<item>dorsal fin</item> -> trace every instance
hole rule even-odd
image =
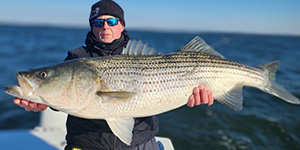
[[[211,55],[216,56],[221,58],[225,58],[224,56],[212,48],[202,39],[198,36],[197,36],[194,38],[182,47],[179,51],[196,51],[205,53]]]
[[[127,45],[126,48],[123,49],[122,54],[123,55],[150,55],[159,54],[154,48],[150,47],[146,44],[145,44],[140,41],[130,40]]]

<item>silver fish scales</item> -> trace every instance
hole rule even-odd
[[[133,112],[130,108],[126,106],[128,113],[133,113],[137,117],[148,116],[150,112],[152,115],[173,109],[181,106],[186,103],[187,98],[194,87],[200,84],[205,84],[213,92],[216,99],[217,99],[229,90],[233,88],[237,83],[249,86],[262,86],[265,79],[262,69],[250,67],[215,56],[210,55],[200,52],[186,51],[184,52],[179,52],[167,55],[153,56],[138,56],[134,57],[130,56],[124,56],[107,59],[109,62],[96,65],[93,65],[100,61],[96,59],[89,59],[87,63],[97,67],[99,74],[105,74],[104,80],[110,85],[112,91],[134,91],[139,94],[135,102],[140,104],[133,104],[138,105],[144,103],[147,107],[151,103],[164,106],[162,108],[153,105],[156,109],[150,107],[144,108],[144,111],[137,111],[138,107],[133,109],[137,110]],[[231,107],[235,109],[241,109],[241,105],[236,106],[232,105]],[[171,109],[165,106],[170,104]],[[116,110],[114,107],[112,111]],[[173,102],[177,100],[179,102]]]

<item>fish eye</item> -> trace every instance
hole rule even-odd
[[[46,71],[42,71],[41,73],[40,71],[40,77],[42,78],[46,78],[48,75]]]

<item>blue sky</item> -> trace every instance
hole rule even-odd
[[[208,32],[235,32],[252,33],[277,34],[300,35],[300,0],[210,0],[132,0],[114,0],[122,6],[125,12],[126,24],[126,28],[131,29],[146,29],[166,31]],[[98,0],[0,0],[0,22],[22,24],[36,24],[81,27],[88,27],[88,18],[90,11],[90,7]]]

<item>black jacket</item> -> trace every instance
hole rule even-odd
[[[135,118],[135,122],[133,130],[133,137],[132,142],[130,147],[120,141],[111,131],[107,124],[105,120],[95,119],[86,119],[68,115],[66,126],[67,126],[67,133],[66,138],[68,146],[73,146],[78,148],[87,149],[124,149],[133,147],[140,144],[144,143],[153,138],[158,131],[158,119],[154,116],[142,118]],[[99,57],[109,55],[119,55],[127,44],[129,40],[129,37],[126,31],[124,31],[121,38],[118,40],[116,40],[109,45],[97,42],[95,38],[91,32],[88,33],[86,41],[86,46],[79,47],[75,49],[68,52],[68,55],[65,60],[68,60],[85,57]]]

